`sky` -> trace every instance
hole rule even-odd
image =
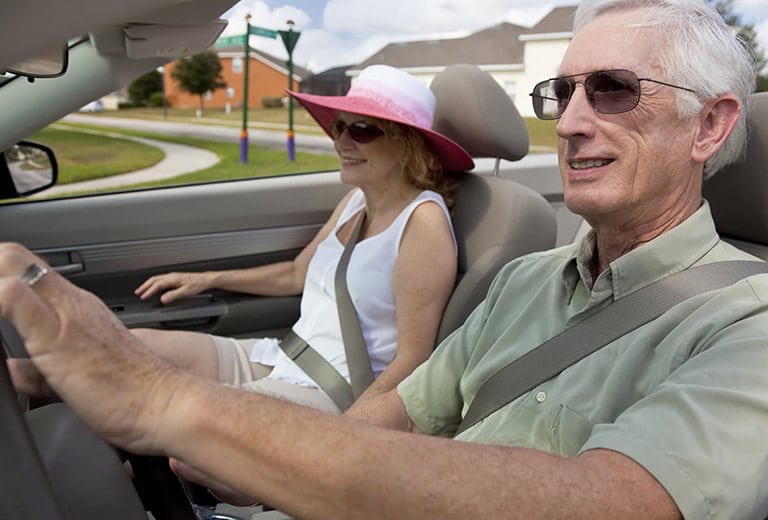
[[[310,0],[241,0],[223,16],[230,21],[223,36],[244,34],[245,28],[245,15],[251,14],[250,25],[273,30],[286,30],[288,19],[294,22],[293,30],[302,32],[293,53],[294,63],[315,72],[321,72],[332,67],[359,63],[391,42],[438,39],[461,37],[502,22],[508,22],[528,27],[532,26],[557,5],[575,5],[579,0]],[[768,56],[768,2],[764,0],[734,0],[734,10],[744,22],[754,24],[763,52]],[[274,39],[253,35],[250,40],[251,46],[279,58],[286,59],[287,53],[281,39]]]

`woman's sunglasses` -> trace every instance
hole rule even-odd
[[[538,118],[546,120],[552,120],[560,118],[568,106],[577,84],[583,84],[589,102],[595,111],[602,114],[617,114],[627,112],[636,107],[639,102],[641,93],[640,82],[647,81],[695,93],[695,90],[648,78],[638,78],[634,72],[627,70],[607,70],[593,72],[586,75],[582,82],[573,79],[584,74],[548,79],[535,85],[531,94],[534,111]]]
[[[369,143],[374,140],[384,135],[384,131],[379,127],[371,123],[363,121],[358,121],[350,123],[337,119],[331,124],[330,129],[331,136],[335,140],[339,139],[345,130],[348,130],[350,137],[356,142],[363,144]]]

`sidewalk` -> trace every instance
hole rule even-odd
[[[160,149],[164,152],[165,157],[152,167],[128,173],[80,182],[58,185],[50,188],[41,194],[45,197],[83,191],[126,186],[151,181],[170,178],[183,174],[208,168],[219,162],[218,156],[210,151],[190,146],[102,131],[87,130],[56,122],[53,127],[75,131],[135,141]]]

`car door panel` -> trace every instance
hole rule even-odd
[[[211,270],[249,267],[293,258],[313,237],[349,188],[339,183],[337,171],[171,188],[6,205],[1,207],[0,238],[5,241],[18,241],[42,256],[73,283],[100,296],[127,325],[185,329],[225,335],[280,335],[298,318],[300,296],[260,297],[217,291],[165,306],[156,298],[143,302],[133,295],[134,289],[149,276],[173,270]]]

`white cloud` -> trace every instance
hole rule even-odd
[[[390,42],[458,37],[505,21],[526,26],[532,25],[558,5],[574,5],[578,0],[516,0],[512,8],[509,0],[425,0],[325,0],[325,8],[321,10],[318,5],[324,0],[286,0],[284,4],[277,0],[242,0],[225,15],[231,22],[224,34],[243,34],[245,25],[244,16],[250,12],[252,25],[273,29],[285,29],[288,18],[295,22],[294,30],[303,32],[294,52],[294,62],[317,73],[334,66],[359,63]],[[764,0],[735,0],[734,9],[749,23],[754,23],[764,50],[768,51],[768,3]],[[261,37],[251,37],[251,46],[285,60],[287,54],[280,38],[273,40]],[[314,19],[302,6],[306,6],[314,15]]]
[[[436,39],[466,36],[472,32],[507,21],[524,25],[531,25],[558,3],[568,2],[568,0],[556,0],[543,4],[537,0],[518,0],[514,8],[510,9],[508,0],[477,0],[470,2],[463,0],[418,0],[418,9],[413,8],[414,0],[393,0],[372,2],[368,0],[327,0],[321,20],[311,19],[308,13],[295,5],[285,4],[272,8],[265,0],[242,0],[224,16],[231,22],[223,34],[228,35],[244,34],[245,28],[245,14],[251,14],[251,25],[273,29],[286,29],[285,21],[291,18],[295,23],[294,29],[303,32],[294,52],[294,62],[318,73],[333,66],[359,63],[391,42],[419,39]],[[251,46],[285,60],[287,54],[281,41],[260,37],[251,37]]]

